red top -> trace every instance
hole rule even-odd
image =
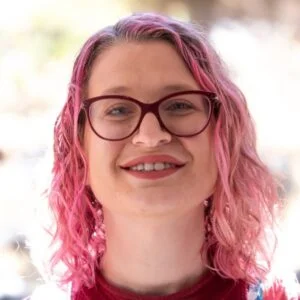
[[[243,281],[234,281],[230,279],[225,279],[212,272],[207,272],[196,284],[191,287],[169,295],[163,296],[150,296],[138,295],[113,286],[105,280],[101,274],[99,274],[99,279],[96,287],[89,289],[84,287],[78,292],[72,296],[72,300],[150,300],[205,300],[209,299],[232,300],[247,300],[247,284]]]

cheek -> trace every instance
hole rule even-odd
[[[121,152],[119,143],[115,142],[111,142],[103,140],[97,137],[92,131],[88,129],[85,131],[84,142],[84,151],[85,151],[88,164],[88,183],[94,188],[98,189],[100,186],[104,186],[108,182],[108,178],[113,178],[112,173],[116,170],[118,154]]]
[[[217,176],[217,168],[215,158],[212,149],[207,149],[207,151],[200,151],[196,154],[195,161],[196,173],[200,176],[207,179],[208,180],[215,181]]]
[[[198,193],[203,195],[203,199],[208,197],[214,193],[218,175],[217,167],[213,151],[210,149],[206,149],[209,151],[200,151],[200,152],[195,160],[195,169],[193,170],[195,181],[195,185]]]
[[[201,180],[201,182],[205,182],[206,185],[214,185],[216,181],[217,177],[217,168],[212,140],[209,134],[205,133],[207,134],[200,135],[194,139],[188,140],[186,141],[185,146],[190,153],[192,157],[193,165],[193,174],[197,181]]]

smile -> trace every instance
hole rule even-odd
[[[121,169],[123,169],[126,173],[139,179],[152,180],[163,178],[171,175],[178,172],[179,170],[185,166],[185,163],[179,160],[172,156],[168,155],[151,155],[149,156],[141,156],[121,165]]]
[[[157,171],[161,171],[166,169],[175,168],[176,168],[176,165],[171,163],[163,162],[158,162],[154,163],[141,163],[136,165],[129,168],[130,170],[144,172]]]

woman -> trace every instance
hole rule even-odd
[[[279,202],[276,183],[256,152],[256,136],[243,94],[230,80],[216,54],[202,33],[193,26],[157,14],[136,14],[98,32],[85,43],[75,62],[67,101],[55,125],[53,182],[49,192],[49,202],[58,225],[53,240],[62,244],[52,257],[52,268],[61,262],[68,268],[62,277],[62,283],[72,287],[69,299],[252,299],[297,299],[296,293],[289,295],[281,281],[270,281],[272,255],[276,239],[274,231],[275,209]]]

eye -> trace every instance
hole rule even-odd
[[[169,104],[166,108],[166,110],[173,111],[177,111],[184,110],[193,109],[193,105],[192,104],[187,102],[179,101],[176,100],[171,103],[169,103]]]
[[[113,121],[114,120],[118,121],[123,120],[123,121],[128,120],[132,118],[138,117],[140,109],[137,105],[129,101],[121,101],[109,100],[107,101],[101,101],[100,100],[99,105],[104,105],[99,108],[100,112],[100,116],[104,119]]]
[[[168,114],[179,115],[183,115],[188,114],[195,111],[195,107],[193,103],[189,101],[182,99],[184,100],[178,99],[170,99],[172,100],[168,100],[163,104],[162,108],[164,112]]]
[[[132,111],[129,107],[123,106],[119,106],[111,108],[106,111],[105,115],[110,116],[126,116],[133,112]]]

